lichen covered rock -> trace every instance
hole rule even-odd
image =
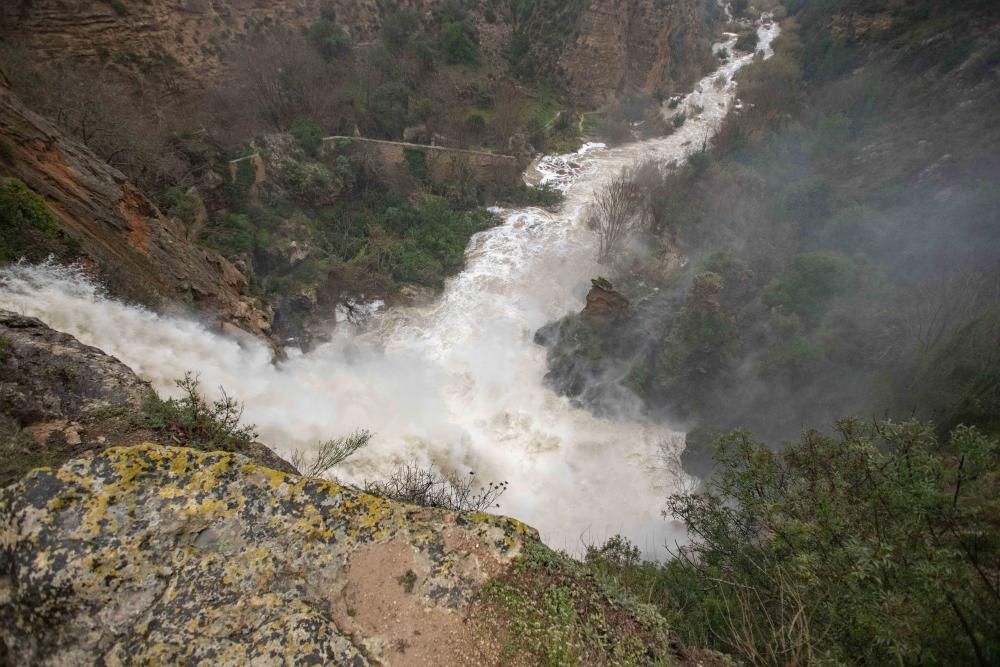
[[[89,459],[72,460],[58,469],[38,469],[0,493],[0,637],[13,664],[349,664],[480,664],[487,662],[485,634],[465,627],[466,613],[487,581],[506,572],[527,541],[537,543],[535,531],[513,520],[485,514],[459,514],[398,504],[325,481],[295,476],[254,465],[245,456],[148,445],[107,450]]]

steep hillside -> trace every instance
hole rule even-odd
[[[774,58],[751,67],[741,81],[742,110],[728,118],[714,146],[676,173],[645,172],[638,176],[647,224],[637,234],[639,254],[623,248],[609,268],[609,278],[635,306],[612,326],[595,326],[576,314],[545,330],[540,338],[550,343],[550,381],[561,391],[598,410],[611,409],[623,384],[641,398],[650,413],[690,430],[685,462],[694,472],[705,473],[711,465],[711,444],[719,433],[741,425],[776,443],[793,438],[804,425],[828,427],[845,414],[933,417],[944,432],[961,422],[996,431],[1000,275],[998,193],[1000,131],[994,110],[1000,101],[1000,15],[993,4],[971,0],[946,7],[927,2],[841,0],[837,2],[788,2],[791,14]]]
[[[321,136],[346,135],[486,150],[514,156],[523,166],[538,152],[574,150],[581,140],[581,112],[611,108],[618,139],[629,137],[629,121],[620,110],[624,99],[639,113],[653,113],[664,96],[683,88],[717,62],[709,49],[722,20],[715,0],[482,3],[421,1],[396,3],[301,0],[286,3],[183,0],[83,1],[70,13],[56,0],[6,3],[0,10],[0,63],[24,107],[4,93],[11,158],[0,173],[17,177],[52,206],[63,228],[116,293],[146,302],[182,300],[255,334],[269,333],[271,308],[276,311],[276,338],[308,345],[314,333],[328,334],[337,303],[439,289],[445,277],[460,269],[468,237],[492,223],[483,207],[501,202],[551,204],[559,197],[525,190],[504,173],[455,168],[442,178],[412,146],[395,171],[337,145],[321,145]],[[56,130],[78,141],[122,175],[77,155],[64,141],[47,150],[66,155],[68,178],[42,156],[32,134]],[[268,183],[259,187],[228,160],[259,152],[267,160]],[[54,122],[37,131],[37,116],[24,121],[25,106]],[[87,178],[71,174],[95,169]],[[250,291],[265,305],[254,306]]]
[[[49,211],[54,215],[61,232],[75,243],[68,260],[78,259],[105,281],[113,294],[142,303],[177,310],[193,307],[256,335],[266,335],[270,328],[270,315],[246,295],[247,280],[226,258],[190,243],[181,224],[166,217],[118,171],[108,166],[83,145],[66,136],[50,122],[27,109],[9,89],[0,85],[0,142],[4,159],[0,160],[0,176],[11,177],[26,185],[29,191],[11,191],[6,206],[29,206],[39,195]],[[22,252],[38,256],[39,247],[5,249],[14,259]],[[3,233],[27,222],[5,217]]]
[[[575,37],[557,57],[567,88],[575,98],[585,104],[609,100],[624,94],[641,94],[663,98],[686,90],[715,60],[709,48],[721,13],[719,6],[713,3],[676,2],[664,3],[659,0],[642,0],[624,3],[611,0],[594,0],[586,4],[573,33]]]

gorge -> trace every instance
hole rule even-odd
[[[190,0],[15,0],[0,6],[0,665],[156,664],[795,667],[892,664],[925,667],[1000,664],[1000,194],[1000,11],[992,0]]]
[[[567,303],[582,301],[582,290],[601,269],[595,262],[594,235],[584,227],[581,212],[601,182],[622,168],[647,160],[678,163],[707,144],[737,96],[735,74],[755,57],[745,53],[701,80],[680,106],[665,114],[688,113],[688,121],[670,136],[611,148],[590,144],[576,154],[542,158],[535,169],[541,182],[553,182],[566,193],[566,202],[553,214],[540,209],[502,210],[503,224],[472,238],[464,271],[448,281],[440,300],[424,308],[396,308],[377,314],[357,332],[339,332],[333,341],[305,354],[290,349],[288,360],[273,362],[268,347],[254,340],[220,337],[195,321],[166,317],[125,305],[101,295],[99,287],[73,271],[53,266],[15,266],[3,270],[0,307],[34,316],[119,358],[168,396],[183,373],[196,372],[210,397],[221,387],[245,404],[245,420],[257,425],[262,439],[283,454],[362,427],[376,431],[375,441],[337,471],[346,482],[373,479],[410,460],[464,473],[473,469],[482,479],[509,480],[517,491],[505,496],[501,510],[538,528],[547,544],[572,551],[618,534],[626,535],[653,556],[684,534],[660,518],[662,497],[691,483],[677,463],[684,435],[645,420],[625,396],[618,418],[597,418],[554,394],[543,384],[545,351],[533,344],[534,331],[563,313]],[[769,19],[759,30],[761,50],[766,53],[779,28]],[[734,34],[720,48],[733,46]]]

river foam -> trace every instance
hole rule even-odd
[[[377,433],[372,444],[334,472],[342,480],[355,483],[385,475],[398,464],[416,461],[511,484],[499,510],[537,527],[549,545],[574,551],[620,532],[653,556],[684,533],[660,516],[665,495],[691,483],[677,464],[684,435],[641,418],[637,405],[623,404],[617,419],[601,419],[579,409],[544,387],[545,351],[532,342],[536,329],[582,303],[590,278],[598,274],[594,238],[579,215],[601,183],[624,166],[651,159],[678,163],[708,143],[735,99],[734,74],[753,57],[734,58],[704,80],[671,113],[684,109],[688,119],[672,136],[610,148],[593,143],[573,155],[544,158],[535,167],[536,178],[564,191],[567,202],[555,213],[532,208],[500,211],[504,224],[474,236],[467,250],[466,269],[449,281],[437,302],[422,308],[389,308],[373,316],[362,331],[342,326],[331,341],[306,354],[291,349],[286,360],[274,363],[269,348],[258,341],[228,338],[195,320],[162,315],[109,299],[78,270],[50,265],[9,267],[0,271],[0,307],[31,315],[121,359],[163,393],[174,393],[173,381],[189,371],[196,372],[209,396],[222,387],[245,404],[245,419],[256,424],[261,438],[281,453],[313,447],[320,440],[366,427]],[[767,51],[779,28],[774,23],[760,28],[761,48]]]

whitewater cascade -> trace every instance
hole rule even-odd
[[[704,80],[670,114],[684,112],[688,120],[671,136],[611,148],[589,143],[576,154],[543,158],[532,169],[532,179],[553,184],[566,194],[566,202],[555,214],[535,208],[500,210],[503,224],[474,236],[466,252],[466,270],[449,280],[436,303],[422,308],[391,308],[373,317],[361,330],[340,326],[333,340],[306,354],[292,349],[285,361],[274,363],[269,347],[255,340],[236,340],[213,331],[197,321],[165,316],[103,297],[99,288],[71,267],[16,265],[0,272],[0,307],[35,317],[121,359],[163,394],[175,394],[174,381],[192,370],[210,398],[220,386],[245,404],[244,420],[256,424],[262,440],[284,454],[363,427],[377,433],[372,444],[334,472],[341,481],[357,483],[383,476],[399,464],[414,461],[462,473],[474,470],[480,479],[511,483],[499,510],[538,528],[548,545],[579,553],[582,543],[598,543],[618,532],[629,537],[648,554],[657,554],[683,532],[660,516],[666,494],[689,482],[677,462],[685,436],[640,418],[612,420],[595,418],[544,387],[545,350],[533,343],[534,331],[582,302],[591,277],[598,275],[594,235],[583,226],[581,212],[598,186],[622,167],[648,159],[679,163],[710,140],[735,101],[734,74],[754,57],[733,58]],[[758,30],[765,57],[778,30],[777,24],[765,20]],[[736,35],[729,35],[721,46],[732,50]]]

